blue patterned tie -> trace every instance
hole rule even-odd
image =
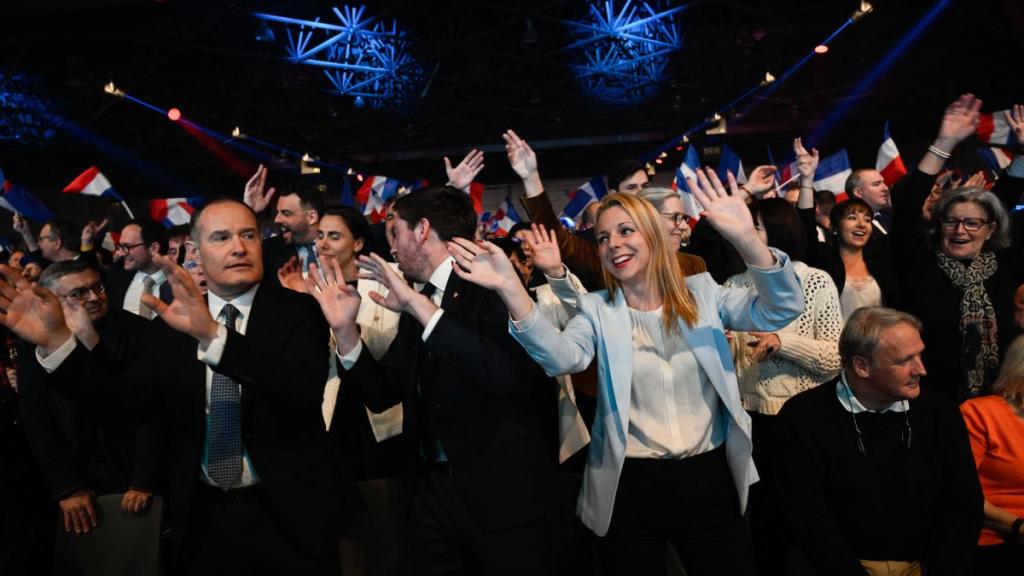
[[[242,465],[242,450],[240,418],[240,394],[238,384],[229,377],[214,371],[210,395],[209,420],[206,439],[207,445],[207,471],[210,478],[219,486],[226,489],[237,485],[241,479]],[[222,310],[225,326],[233,330],[239,312],[232,304],[226,304]]]

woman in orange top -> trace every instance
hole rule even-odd
[[[975,398],[964,403],[961,408],[970,437],[971,444],[984,496],[985,527],[980,536],[975,568],[977,574],[1024,573],[1024,470],[1024,336],[1019,336],[1009,347],[997,379],[993,386],[994,395]]]

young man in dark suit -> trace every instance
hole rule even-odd
[[[263,282],[261,242],[255,214],[243,203],[229,199],[212,201],[193,216],[192,234],[206,277],[209,294],[205,300],[186,272],[164,256],[156,257],[175,294],[169,305],[148,294],[142,300],[162,318],[151,326],[143,354],[121,375],[114,360],[78,345],[64,323],[55,296],[38,286],[18,294],[8,286],[0,286],[0,306],[8,312],[0,318],[18,335],[37,344],[43,366],[52,372],[51,384],[61,385],[84,375],[87,381],[77,396],[107,398],[128,422],[159,417],[166,432],[169,514],[175,533],[175,556],[191,574],[243,574],[270,573],[337,574],[337,477],[329,454],[320,406],[327,373],[328,329],[313,299]]]
[[[328,270],[326,282],[314,273],[306,283],[319,302],[335,334],[343,384],[357,390],[370,410],[379,410],[403,401],[405,416],[403,434],[411,442],[409,471],[412,486],[414,551],[413,563],[419,573],[543,574],[550,571],[549,535],[546,516],[550,507],[551,471],[554,459],[541,438],[537,397],[553,385],[508,335],[508,312],[496,293],[462,281],[453,271],[446,245],[454,236],[472,237],[477,222],[469,196],[453,188],[432,187],[398,198],[389,216],[392,252],[406,278],[423,286],[420,291],[409,286],[377,255],[361,258],[360,266],[390,290],[386,299],[377,295],[373,299],[402,314],[396,338],[385,356],[377,362],[361,342],[355,321],[360,303],[354,289],[344,284],[338,269]]]

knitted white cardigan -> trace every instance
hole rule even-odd
[[[837,288],[829,275],[823,271],[794,261],[793,266],[804,288],[806,307],[804,313],[777,333],[781,343],[781,349],[762,362],[752,362],[750,356],[752,339],[746,332],[733,332],[731,342],[739,383],[742,403],[745,409],[767,415],[776,415],[786,400],[798,393],[830,380],[838,374],[841,364],[838,349],[839,336],[843,326],[843,321]],[[745,272],[729,278],[724,285],[728,287],[754,288],[749,273]]]

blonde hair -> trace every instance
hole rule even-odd
[[[685,274],[680,266],[675,252],[670,246],[660,221],[660,216],[650,202],[635,196],[617,193],[603,197],[597,213],[598,222],[603,213],[612,207],[618,207],[625,211],[641,236],[646,241],[651,253],[651,260],[645,272],[644,282],[648,286],[655,286],[663,297],[663,323],[667,332],[678,331],[678,321],[682,318],[691,327],[697,322],[699,310],[685,282]],[[608,300],[611,301],[622,288],[621,282],[610,273],[606,267],[602,267],[602,277],[608,292]]]
[[[1014,398],[1021,400],[1024,395],[1024,335],[1017,337],[1010,345],[1007,350],[999,373],[992,387],[993,392],[1001,395],[1005,398]]]

